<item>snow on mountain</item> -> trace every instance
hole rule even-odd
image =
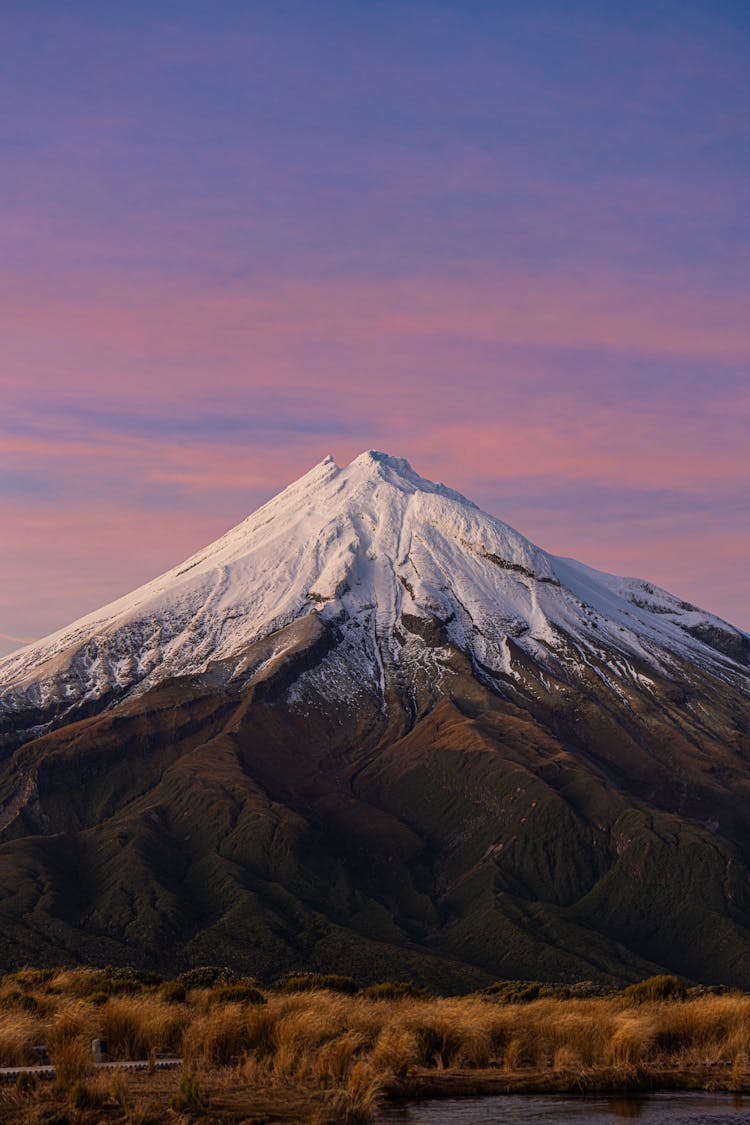
[[[612,662],[638,676],[632,661],[667,674],[675,657],[747,688],[750,638],[739,630],[642,580],[617,578],[548,554],[453,490],[421,478],[405,460],[369,450],[343,469],[329,457],[221,538],[159,578],[0,662],[0,714],[67,705],[145,690],[164,678],[203,672],[216,661],[231,662],[238,673],[248,646],[311,614],[347,635],[350,662],[360,662],[362,674],[383,683],[393,665],[419,659],[425,644],[404,636],[403,622],[415,618],[438,618],[450,642],[497,675],[514,676],[512,643],[544,668],[568,660]]]

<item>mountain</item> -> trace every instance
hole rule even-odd
[[[328,458],[212,545],[146,586],[0,662],[0,962],[112,961],[164,967],[222,961],[268,977],[295,966],[349,970],[365,980],[399,974],[446,988],[468,988],[499,977],[628,980],[666,969],[694,979],[750,985],[750,636],[645,581],[615,577],[545,552],[453,490],[423,479],[402,459],[370,451],[342,469]]]

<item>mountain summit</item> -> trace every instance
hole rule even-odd
[[[390,669],[412,676],[421,664],[440,675],[440,657],[422,641],[426,626],[439,624],[448,643],[471,657],[476,673],[496,688],[519,679],[530,658],[542,669],[562,674],[571,662],[603,669],[617,657],[620,677],[647,680],[651,667],[667,674],[676,657],[738,684],[745,682],[750,646],[744,633],[644,581],[617,578],[545,553],[512,528],[485,513],[458,492],[420,477],[405,459],[370,450],[340,469],[330,456],[210,546],[136,591],[0,662],[0,716],[33,714],[35,734],[41,711],[55,723],[85,707],[144,692],[163,679],[222,669],[224,676],[246,676],[248,647],[309,616],[348,635],[347,659],[363,682],[384,686]]]
[[[503,977],[624,981],[667,969],[697,980],[750,985],[750,644],[744,632],[641,579],[618,578],[549,554],[451,489],[420,477],[403,458],[368,450],[344,468],[327,458],[216,542],[140,589],[0,662],[0,966],[80,960],[162,967],[224,962],[268,978],[295,966],[352,972],[363,980],[396,976],[461,990]]]

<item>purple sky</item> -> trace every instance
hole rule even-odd
[[[639,574],[750,629],[748,455],[750,414],[750,9],[746,2],[512,2],[243,2],[7,3],[0,14],[0,527],[0,653],[42,635],[155,575],[218,535],[329,452],[341,463],[371,446],[407,457],[422,474],[450,483],[545,547],[618,573]]]

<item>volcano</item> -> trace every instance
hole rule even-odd
[[[743,631],[642,579],[616,577],[548,553],[453,490],[420,477],[405,460],[370,450],[342,469],[329,457],[216,542],[142,588],[0,662],[0,964],[9,969],[23,963],[126,963],[159,969],[225,963],[267,979],[294,967],[351,972],[363,981],[398,976],[452,991],[504,978],[622,982],[669,970],[693,980],[750,986],[750,638]]]

